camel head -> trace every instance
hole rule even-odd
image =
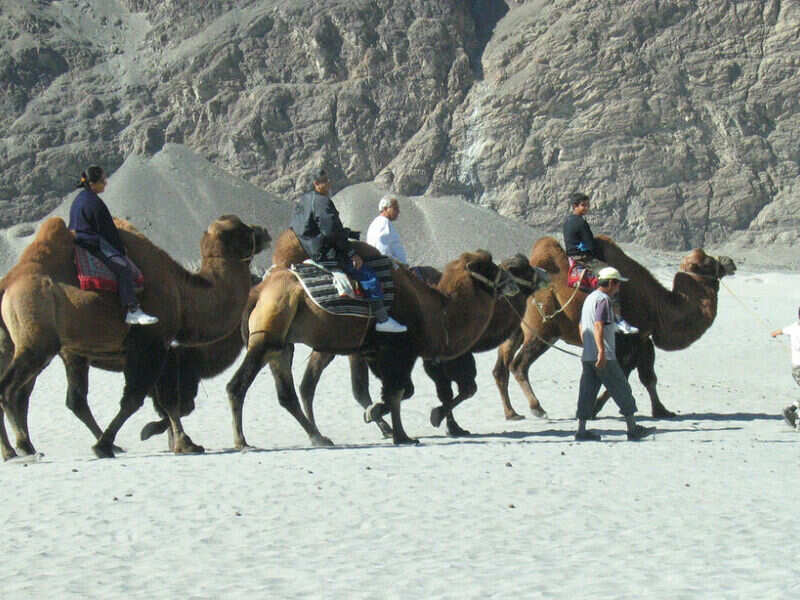
[[[462,266],[466,272],[491,294],[499,293],[506,296],[513,296],[519,293],[519,288],[508,271],[502,269],[494,263],[491,255],[488,251],[479,249],[474,252],[465,252],[454,262],[447,265],[442,278],[444,280],[449,270],[455,266]]]
[[[679,269],[684,272],[718,280],[727,275],[734,275],[736,268],[734,261],[730,257],[724,256],[720,256],[716,258],[706,254],[703,249],[698,248],[693,250],[683,258]]]
[[[546,287],[550,282],[550,275],[543,269],[531,265],[528,259],[521,252],[503,261],[500,265],[500,269],[508,272],[513,280],[518,286],[523,294],[529,295],[542,288]]]
[[[223,258],[248,262],[258,253],[269,247],[271,238],[266,229],[260,226],[244,224],[236,215],[223,215],[211,224],[203,236],[201,243],[201,253],[204,258]]]

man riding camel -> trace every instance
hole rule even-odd
[[[295,206],[290,227],[296,234],[303,248],[311,259],[317,262],[327,260],[336,260],[340,267],[350,278],[359,282],[366,295],[377,322],[375,328],[378,333],[401,333],[407,330],[406,326],[398,322],[389,316],[383,301],[383,293],[376,275],[356,252],[350,241],[351,237],[358,240],[359,234],[343,226],[338,211],[329,196],[331,186],[327,172],[323,169],[318,169],[314,175],[313,186],[314,190],[303,195]]]

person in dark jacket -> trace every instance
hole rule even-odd
[[[406,331],[406,327],[389,316],[383,302],[383,294],[376,276],[372,270],[365,266],[362,257],[357,254],[350,241],[351,237],[357,239],[359,234],[343,226],[338,211],[329,196],[331,186],[327,173],[323,168],[314,173],[313,190],[303,195],[295,205],[290,227],[297,235],[303,248],[311,259],[317,262],[335,260],[346,274],[360,283],[372,307],[372,311],[376,318],[376,331],[386,333],[400,333]]]
[[[77,186],[81,190],[73,201],[70,209],[69,228],[75,235],[75,243],[89,251],[106,265],[116,277],[121,304],[126,310],[125,322],[131,325],[150,325],[158,322],[158,318],[143,312],[139,306],[134,290],[133,274],[124,245],[108,208],[99,195],[106,188],[106,174],[100,166],[91,166],[81,174],[81,179]]]
[[[602,251],[596,243],[592,231],[584,217],[590,209],[590,202],[588,196],[580,192],[572,192],[569,197],[571,213],[564,222],[563,233],[566,253],[575,260],[584,264],[596,273],[601,269],[608,266],[603,260]]]
[[[567,255],[583,265],[592,272],[596,274],[609,266],[604,260],[602,249],[596,242],[590,227],[584,218],[590,207],[590,200],[586,194],[579,192],[572,192],[569,197],[571,212],[564,223],[563,232],[565,248]],[[638,333],[638,329],[620,317],[619,301],[615,296],[612,305],[617,315],[616,324],[619,331],[625,334],[633,334]]]

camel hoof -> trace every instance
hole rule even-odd
[[[126,450],[116,445],[113,445],[112,448],[115,455],[120,453],[124,453],[127,451]]]
[[[456,424],[452,425],[448,425],[447,432],[449,437],[467,437],[471,435],[471,432],[462,428]]]
[[[520,415],[519,414],[515,412],[509,415],[506,415],[506,420],[513,421],[517,421],[524,420],[526,416]]]
[[[395,445],[415,445],[419,444],[419,440],[408,436],[394,436],[393,441]]]
[[[2,452],[3,460],[7,461],[18,457],[17,452],[12,449],[6,449],[4,448]]]
[[[672,418],[676,418],[677,414],[671,411],[670,411],[663,407],[652,412],[652,417],[655,418],[667,419]]]
[[[34,448],[30,442],[22,442],[17,445],[16,450],[18,455],[27,456],[31,456],[37,454]]]
[[[536,409],[531,409],[532,414],[536,417],[539,418],[548,418],[548,414],[547,413],[544,409],[540,408],[534,408]]]
[[[159,421],[155,421],[147,424],[143,427],[140,433],[140,440],[144,441],[148,439],[154,435],[157,435],[165,432],[169,426],[169,422]]]
[[[324,436],[320,435],[319,436],[315,436],[311,438],[312,445],[315,447],[331,447],[335,444],[328,438]]]
[[[364,414],[364,419],[365,423],[368,423],[376,421],[382,417],[385,413],[386,405],[382,402],[374,403],[365,409]]]
[[[95,454],[99,458],[114,458],[113,445],[109,444],[103,444],[97,443],[92,448]]]
[[[444,417],[444,412],[442,407],[436,407],[431,410],[430,418],[430,422],[433,427],[438,428],[440,425]]]

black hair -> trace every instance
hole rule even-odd
[[[81,188],[90,189],[90,184],[96,183],[102,180],[105,174],[103,168],[96,165],[92,165],[82,172],[80,180],[76,186],[76,188]]]
[[[313,178],[313,183],[324,183],[329,181],[327,171],[323,168],[319,168],[314,171]]]
[[[569,196],[570,207],[574,207],[582,203],[589,201],[589,197],[585,194],[580,192],[572,192]]]

